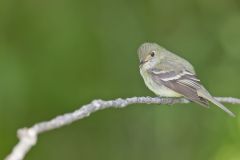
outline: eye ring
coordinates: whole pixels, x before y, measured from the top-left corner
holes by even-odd
[[[152,51],[150,55],[152,56],[150,57],[154,57],[155,55],[155,51]]]

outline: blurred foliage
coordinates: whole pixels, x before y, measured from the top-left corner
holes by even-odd
[[[139,73],[136,50],[140,44],[146,41],[156,42],[192,62],[203,82],[213,95],[240,97],[240,90],[239,86],[240,78],[240,0],[183,0],[179,1],[167,0],[103,0],[99,1],[87,0],[50,0],[34,1],[0,0],[0,135],[0,159],[7,155],[17,141],[16,134],[17,129],[26,126],[30,126],[37,122],[49,119],[59,114],[70,112],[95,98],[110,99],[120,97],[143,96],[154,96],[146,87]],[[41,135],[38,144],[27,156],[27,160],[80,159],[96,160],[105,159],[120,160],[124,159],[135,160],[155,159],[180,160],[236,160],[240,159],[239,149],[240,145],[240,116],[234,119],[216,107],[207,110],[195,104],[164,106],[152,105],[135,105],[119,110],[110,109],[96,113],[88,118],[63,128]],[[240,106],[227,105],[238,115]]]

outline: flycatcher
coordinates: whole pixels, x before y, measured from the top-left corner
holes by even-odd
[[[157,95],[161,97],[184,97],[189,100],[197,103],[203,106],[208,107],[208,103],[209,101],[216,105],[226,112],[230,115],[234,117],[235,115],[222,104],[209,94],[210,93],[206,90],[197,77],[194,69],[192,65],[186,60],[178,56],[155,43],[145,43],[140,46],[138,50],[138,54],[140,62],[140,72],[142,76],[147,87]]]

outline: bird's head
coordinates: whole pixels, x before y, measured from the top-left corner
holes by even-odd
[[[141,45],[138,49],[138,55],[140,63],[140,66],[138,67],[142,68],[144,65],[146,69],[149,69],[153,67],[157,64],[160,63],[161,59],[161,54],[164,49],[165,48],[163,48],[157,44],[155,43],[145,43]]]

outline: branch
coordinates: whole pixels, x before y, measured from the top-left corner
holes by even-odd
[[[36,143],[39,134],[45,132],[62,127],[78,120],[89,116],[90,114],[95,112],[101,110],[109,108],[123,108],[131,104],[167,104],[169,105],[179,103],[189,103],[189,101],[183,98],[163,98],[155,97],[157,98],[145,97],[134,97],[130,98],[122,99],[121,98],[114,100],[105,101],[101,100],[95,100],[88,104],[83,106],[80,108],[71,113],[67,113],[63,115],[58,116],[49,121],[41,122],[36,124],[29,128],[25,128],[18,130],[18,133],[17,133],[19,140],[18,144],[14,147],[12,151],[5,159],[6,160],[22,160],[25,156]],[[216,97],[216,98],[219,102],[236,104],[240,104],[240,99],[228,97]]]

